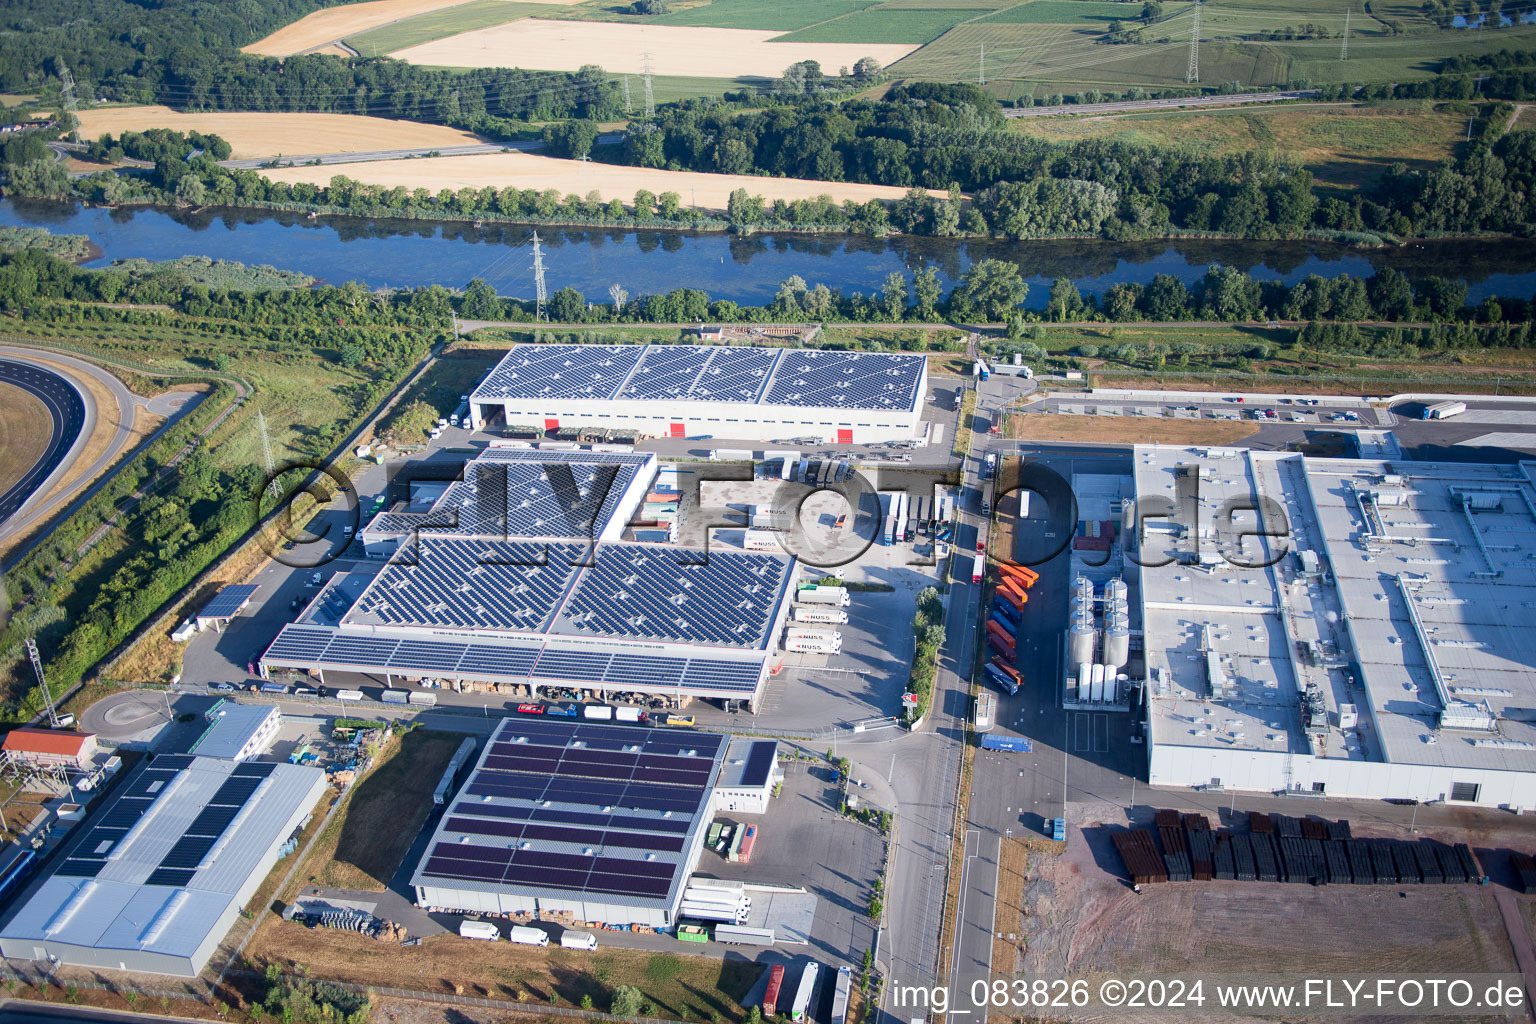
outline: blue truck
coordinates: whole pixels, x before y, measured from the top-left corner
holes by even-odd
[[[1005,736],[993,733],[988,733],[982,737],[981,748],[995,750],[1004,750],[1018,752],[1032,752],[1032,744],[1029,739],[1022,737]]]

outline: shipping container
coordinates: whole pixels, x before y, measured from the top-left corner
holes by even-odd
[[[991,693],[983,691],[976,697],[973,725],[978,732],[990,731],[994,726],[996,721],[995,712],[995,698]]]
[[[771,967],[768,981],[761,1007],[762,1015],[765,1019],[771,1018],[777,1013],[777,1001],[780,995],[786,968],[781,964],[776,964]]]
[[[701,943],[709,941],[709,933],[704,927],[691,925],[682,925],[677,928],[676,936],[679,941]]]
[[[840,966],[838,971],[829,1024],[846,1024],[847,1013],[851,991],[851,969],[847,966]]]
[[[381,700],[386,703],[397,704],[404,704],[408,703],[408,696],[407,691],[391,689],[386,689],[381,694]]]
[[[464,920],[459,924],[459,934],[463,937],[487,941],[498,941],[501,935],[495,923],[484,921]]]
[[[419,706],[435,706],[437,703],[437,696],[433,693],[421,691],[411,691],[408,696],[408,700],[409,704]]]
[[[513,925],[509,927],[508,939],[515,943],[543,947],[548,945],[549,939],[548,934],[540,929],[526,926]]]
[[[336,699],[342,701],[361,701],[363,698],[363,692],[356,690],[338,690],[335,695]]]
[[[981,746],[986,749],[1020,752],[1031,752],[1032,744],[1029,739],[1021,737],[1006,736],[994,734],[988,734],[981,739]]]
[[[748,825],[736,850],[734,859],[741,863],[750,863],[757,836],[757,825]]]

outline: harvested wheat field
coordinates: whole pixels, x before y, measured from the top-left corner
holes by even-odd
[[[81,138],[158,128],[217,134],[230,143],[234,159],[371,151],[431,146],[462,146],[486,141],[474,135],[448,127],[357,115],[306,113],[268,113],[246,112],[181,113],[164,106],[136,106],[79,111]]]
[[[1094,441],[1111,444],[1231,444],[1257,432],[1259,426],[1257,422],[1193,420],[1158,417],[1120,417],[1097,415],[1031,413],[1011,416],[1007,433],[1009,437],[1035,441]]]
[[[696,77],[747,77],[778,78],[790,64],[808,59],[818,61],[827,72],[854,65],[861,57],[872,56],[884,67],[919,49],[916,45],[772,41],[781,32],[718,28],[526,19],[460,34],[395,51],[391,56],[417,64],[456,67],[516,67],[533,70],[572,71],[594,63],[611,74],[636,74],[645,71],[645,54],[650,54],[650,70],[657,75]]]
[[[787,178],[674,171],[568,160],[517,152],[448,157],[360,162],[339,166],[302,166],[265,170],[261,173],[273,181],[326,185],[336,173],[367,184],[436,190],[492,186],[539,190],[552,189],[584,196],[595,189],[605,201],[617,198],[628,204],[640,188],[656,193],[677,192],[683,205],[709,209],[725,209],[731,191],[744,188],[752,195],[789,200],[829,195],[836,201],[898,200],[907,190],[896,187]]]
[[[0,450],[5,452],[5,459],[0,464],[0,493],[7,491],[29,470],[44,453],[52,436],[52,420],[42,401],[20,388],[9,384],[0,384]]]
[[[348,4],[316,11],[243,48],[244,52],[269,56],[283,56],[310,51],[337,40],[404,19],[460,5],[469,0],[370,0],[370,2]],[[526,0],[532,2],[562,5],[576,3],[582,0]]]

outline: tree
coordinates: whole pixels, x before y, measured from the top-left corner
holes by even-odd
[[[779,89],[784,92],[794,94],[812,94],[824,86],[825,77],[818,62],[814,60],[804,60],[791,65],[786,68],[779,82]]]
[[[807,293],[807,283],[797,274],[781,283],[771,308],[773,315],[777,318],[783,320],[798,318],[803,312],[801,301]]]
[[[1146,312],[1149,319],[1156,321],[1168,321],[1185,319],[1189,312],[1189,296],[1187,288],[1177,277],[1167,274],[1156,274],[1148,289],[1146,301]]]
[[[634,202],[634,215],[637,220],[650,220],[656,213],[656,196],[647,189],[640,189],[635,193]]]
[[[501,307],[495,289],[483,279],[477,278],[470,282],[460,304],[460,313],[465,319],[480,320],[493,320],[501,315]]]
[[[931,266],[924,266],[915,273],[913,284],[913,292],[917,307],[917,318],[923,321],[932,321],[936,316],[936,308],[942,294],[942,287],[937,271]]]
[[[976,317],[988,321],[1000,321],[1027,298],[1028,286],[1022,279],[1017,265],[1011,262],[993,259],[985,259],[973,264],[962,277],[960,284],[951,295],[951,301],[962,316]]]
[[[554,321],[567,323],[581,321],[585,308],[585,299],[581,292],[567,285],[556,292],[552,298],[550,315]]]
[[[617,283],[611,284],[608,291],[614,310],[616,314],[622,314],[625,305],[629,297],[629,293]]]
[[[637,987],[630,985],[621,985],[615,989],[611,1001],[611,1012],[615,1015],[625,1017],[634,1017],[639,1016],[644,999],[643,995]]]
[[[881,303],[887,319],[893,322],[898,322],[905,318],[907,298],[907,285],[905,276],[899,272],[891,272],[885,280],[881,295]]]
[[[871,80],[878,76],[881,70],[881,63],[873,57],[866,56],[859,59],[853,66],[853,76],[861,81]]]
[[[206,197],[206,187],[201,178],[193,174],[186,174],[176,183],[175,196],[179,205],[197,206],[202,204]]]
[[[1053,282],[1050,292],[1048,307],[1053,317],[1060,323],[1077,318],[1084,305],[1081,294],[1073,281],[1066,277],[1059,277]]]

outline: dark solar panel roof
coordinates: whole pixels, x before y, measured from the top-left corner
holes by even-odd
[[[766,403],[806,407],[827,407],[857,409],[912,409],[918,397],[925,357],[918,355],[820,350],[792,350],[780,359],[762,401]]]
[[[616,398],[639,400],[688,399],[737,402],[756,401],[781,350],[708,346],[649,346]]]
[[[720,766],[725,736],[681,731],[654,732],[640,727],[516,718],[501,723],[464,788],[435,833],[412,884],[453,888],[455,883],[478,888],[500,885],[646,900],[661,900],[681,884],[689,849]]]
[[[772,770],[776,755],[777,743],[772,741],[759,741],[752,744],[742,776],[742,785],[749,788],[761,786],[766,783]]]
[[[198,613],[199,618],[227,618],[237,613],[241,606],[253,596],[259,589],[258,585],[229,585],[222,588]]]
[[[530,344],[515,346],[474,391],[473,398],[569,398],[602,399],[613,396],[645,351],[643,346],[553,345]]]

